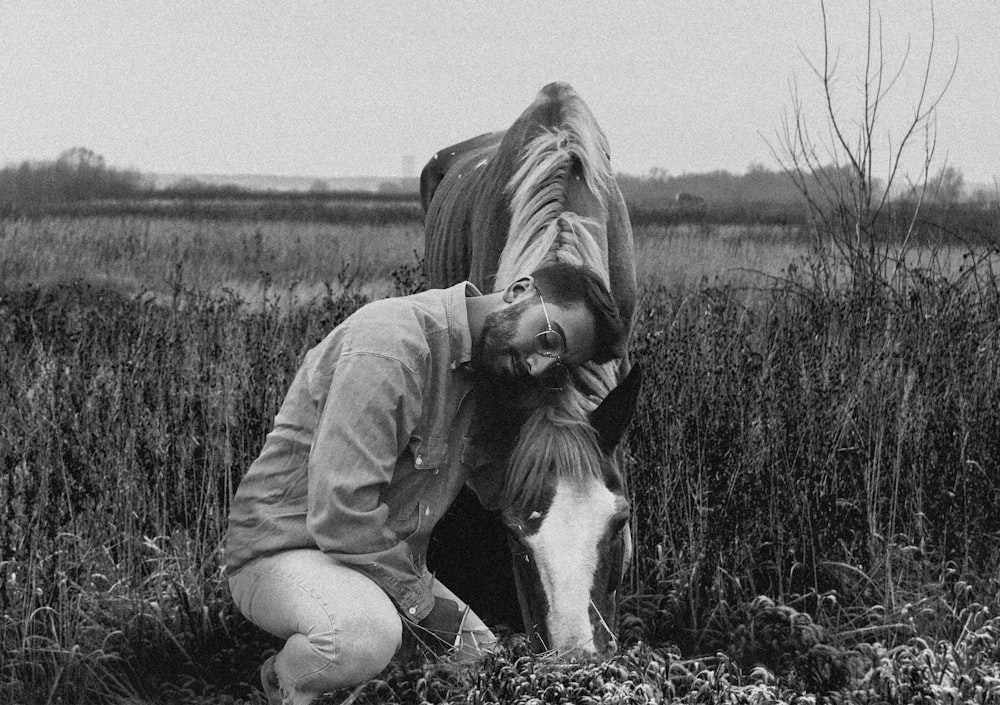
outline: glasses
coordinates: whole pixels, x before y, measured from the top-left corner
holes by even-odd
[[[556,359],[560,363],[562,362],[561,357],[565,354],[566,348],[565,341],[562,335],[553,328],[544,300],[540,292],[538,292],[539,298],[546,321],[547,329],[536,335],[534,339],[536,352],[543,356]]]
[[[546,371],[541,380],[545,387],[552,391],[559,391],[563,388],[567,375],[567,370],[561,359],[566,351],[565,337],[553,328],[542,294],[538,292],[539,298],[546,321],[547,329],[536,335],[534,341],[536,352],[542,356],[555,359],[555,363]]]

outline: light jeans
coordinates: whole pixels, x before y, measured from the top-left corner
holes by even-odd
[[[322,693],[361,683],[377,675],[387,666],[401,644],[403,620],[385,592],[368,577],[315,549],[299,549],[255,559],[229,576],[229,585],[236,606],[252,623],[287,642],[275,658],[274,666],[283,691],[293,704],[308,703]],[[462,626],[462,642],[454,657],[458,660],[473,660],[494,647],[495,637],[478,616],[469,611]],[[465,610],[466,605],[441,583],[434,581],[433,595],[454,600]]]

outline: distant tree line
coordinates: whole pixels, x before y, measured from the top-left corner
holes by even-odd
[[[746,173],[741,175],[722,170],[710,172],[673,175],[662,169],[654,168],[645,176],[615,175],[626,201],[641,207],[685,206],[702,202],[711,205],[733,205],[767,203],[783,205],[799,205],[804,202],[800,187],[782,170],[772,171],[759,164],[751,164]],[[894,191],[892,200],[919,201],[940,206],[968,203],[986,206],[996,202],[998,197],[996,190],[981,186],[968,188],[961,171],[953,166],[944,166],[934,174]],[[849,166],[827,165],[808,175],[806,186],[810,192],[844,188],[854,176]],[[876,195],[880,196],[886,186],[878,179],[874,179],[873,187]]]
[[[65,151],[54,161],[23,162],[19,165],[6,167],[0,170],[0,203],[8,208],[18,209],[51,204],[86,201],[111,198],[125,198],[137,195],[150,187],[150,183],[139,171],[115,169],[107,166],[103,157],[88,149],[77,147]]]
[[[304,192],[244,192],[211,196],[210,194],[187,195],[177,192],[147,194],[143,197],[84,201],[50,205],[40,209],[25,209],[17,211],[18,215],[106,216],[131,216],[151,218],[184,218],[219,221],[276,221],[379,226],[397,224],[420,225],[424,219],[416,193],[404,197],[387,198],[382,194],[367,194],[355,192],[331,193],[326,199]]]
[[[770,203],[788,205],[801,203],[802,197],[791,180],[782,172],[774,172],[753,163],[745,174],[739,175],[722,170],[704,173],[687,173],[673,176],[663,169],[653,168],[646,177],[618,174],[616,178],[627,202],[643,208],[684,205],[685,197],[696,197],[709,204],[737,204]]]
[[[646,176],[616,175],[633,225],[671,225],[683,223],[807,225],[810,211],[802,187],[814,198],[836,203],[849,198],[854,174],[849,166],[821,166],[811,173],[799,175],[799,184],[783,171],[773,171],[753,163],[743,175],[723,171],[671,175],[663,169],[652,169]],[[937,173],[896,190],[875,227],[887,232],[915,219],[922,225],[921,232],[925,235],[937,233],[944,237],[963,236],[973,241],[991,240],[998,236],[1000,194],[982,187],[968,189],[960,171],[951,166],[944,166]],[[873,196],[881,198],[886,186],[878,179],[872,179]]]

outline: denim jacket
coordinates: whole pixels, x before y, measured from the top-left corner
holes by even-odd
[[[308,352],[286,396],[260,454],[248,470],[232,500],[226,544],[227,570],[232,572],[257,557],[291,549],[314,547],[367,575],[385,591],[409,620],[416,622],[428,615],[434,604],[425,556],[431,531],[467,480],[483,499],[498,482],[498,469],[466,437],[472,412],[471,338],[464,297],[480,295],[473,285],[465,282],[450,288],[372,302],[357,311]]]

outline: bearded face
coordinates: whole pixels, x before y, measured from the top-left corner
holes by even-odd
[[[513,441],[524,419],[536,408],[548,399],[550,392],[538,379],[531,376],[513,345],[521,316],[531,305],[531,300],[516,303],[487,315],[479,341],[473,348],[472,365],[475,378],[474,391],[476,402],[476,429],[474,435],[483,443],[505,446]]]
[[[472,365],[477,377],[477,383],[485,381],[502,384],[508,391],[531,384],[531,378],[513,345],[521,316],[528,307],[530,301],[522,301],[494,312],[486,316],[478,344],[473,349]]]

